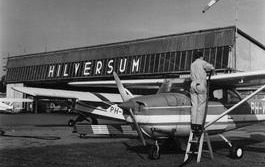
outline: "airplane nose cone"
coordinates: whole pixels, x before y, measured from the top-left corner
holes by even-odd
[[[133,101],[129,100],[129,101],[124,102],[118,105],[119,107],[125,110],[129,111],[130,109],[133,110],[134,110],[135,106],[135,103]]]

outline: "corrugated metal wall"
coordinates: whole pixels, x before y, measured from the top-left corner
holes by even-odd
[[[227,67],[228,63],[228,58],[229,46],[233,46],[235,39],[235,27],[225,27],[227,28],[222,28],[199,31],[151,38],[117,43],[80,48],[51,52],[35,54],[9,58],[7,66],[7,83],[16,82],[50,80],[72,80],[76,78],[87,79],[95,77],[108,76],[107,62],[108,63],[113,60],[113,68],[121,75],[145,75],[158,73],[159,74],[185,72],[189,71],[189,67],[194,53],[198,48],[204,51],[206,59],[216,66],[216,68],[223,69]],[[139,58],[139,70],[136,72],[133,66]],[[122,63],[128,60],[126,69],[122,70]],[[75,72],[77,65],[80,66],[80,70]],[[91,62],[91,66],[87,66],[86,62]],[[99,68],[100,63],[105,67]],[[54,72],[50,72],[54,65]],[[86,73],[85,73],[88,68],[92,68]],[[88,74],[97,74],[95,75],[83,75]]]

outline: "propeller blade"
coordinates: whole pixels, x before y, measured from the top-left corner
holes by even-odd
[[[121,103],[124,104],[129,101],[132,97],[133,99],[133,95],[128,91],[130,90],[125,89],[118,76],[115,71],[114,73],[113,71],[113,75],[118,88],[120,94],[122,98],[125,103]],[[129,113],[132,119],[135,126],[137,132],[144,146],[146,146],[146,142],[144,138],[143,134],[138,123],[137,122],[130,106],[125,106],[121,107],[120,105],[121,108],[125,109],[130,112]]]
[[[143,145],[146,146],[146,142],[144,138],[143,134],[140,128],[138,123],[137,122],[133,113],[131,109],[130,108],[129,112],[134,124],[138,134],[141,140]]]
[[[132,98],[132,94],[130,93],[129,92],[127,89],[125,89],[118,76],[115,71],[114,73],[113,71],[113,75],[118,88],[120,94],[123,100],[123,101],[127,101]]]

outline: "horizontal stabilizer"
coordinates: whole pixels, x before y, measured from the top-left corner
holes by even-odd
[[[89,114],[91,114],[102,117],[109,119],[116,120],[120,120],[125,121],[124,114],[123,116],[123,111],[119,106],[118,108],[117,104],[111,105],[105,109],[106,108],[98,107],[94,107],[90,105],[89,106],[86,102],[80,101],[78,101],[75,106],[74,110],[78,112],[83,112]]]
[[[0,102],[12,102],[10,103],[15,102],[19,103],[22,102],[33,102],[33,100],[32,99],[22,98],[0,98]]]

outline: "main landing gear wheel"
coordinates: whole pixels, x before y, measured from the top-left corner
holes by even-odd
[[[73,119],[71,119],[68,121],[68,125],[71,127],[74,126],[75,122]]]
[[[157,141],[156,144],[151,146],[150,150],[149,148],[149,152],[148,155],[149,153],[149,158],[155,160],[159,159],[160,157],[160,152],[159,147]]]
[[[240,146],[233,145],[230,149],[230,157],[234,159],[239,159],[243,157],[243,152],[244,154],[243,148],[239,147]]]
[[[86,139],[86,134],[81,133],[80,136],[80,138],[84,139],[85,137]]]

